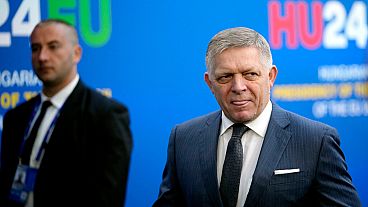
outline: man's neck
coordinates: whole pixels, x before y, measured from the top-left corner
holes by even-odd
[[[49,98],[53,97],[56,94],[65,86],[59,87],[52,87],[44,86],[42,90],[43,94],[47,96]]]
[[[50,84],[44,83],[42,90],[43,94],[50,98],[52,97],[64,88],[73,81],[77,74],[75,73],[66,81],[62,82],[58,84]]]

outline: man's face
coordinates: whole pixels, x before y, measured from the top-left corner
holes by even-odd
[[[70,28],[68,28],[64,25],[60,24],[49,24],[48,25],[44,25],[35,28],[31,35],[32,63],[34,70],[38,77],[43,83],[45,87],[62,88],[70,82],[75,77],[76,71],[76,66],[80,59],[81,55],[81,47],[77,44],[73,44],[70,37],[71,37]]]
[[[227,117],[234,122],[248,122],[253,120],[258,117],[265,107],[270,98],[270,90],[273,85],[277,75],[277,69],[274,65],[272,68],[265,68],[264,64],[262,64],[259,50],[255,48],[230,48],[225,50],[215,57],[213,71],[209,73],[205,73],[205,80],[212,92],[215,96],[220,106]]]

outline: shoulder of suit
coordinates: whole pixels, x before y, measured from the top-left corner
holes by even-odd
[[[86,99],[91,101],[97,108],[103,108],[116,107],[126,109],[128,108],[122,103],[118,101],[113,98],[107,97],[102,94],[95,89],[93,89],[85,85],[84,84],[85,90]]]
[[[178,126],[184,126],[189,127],[193,126],[197,127],[206,123],[209,122],[215,121],[216,119],[221,117],[221,110],[220,110],[213,112],[200,116],[194,118],[186,121],[182,123],[178,124]]]
[[[300,127],[305,129],[309,131],[323,131],[327,130],[330,131],[334,131],[334,133],[337,133],[337,130],[333,127],[329,125],[316,120],[313,120],[309,118],[305,117],[290,111],[283,109],[281,109],[285,114],[287,118],[288,118],[290,122],[290,126],[295,127]]]
[[[33,108],[37,101],[38,97],[36,96],[28,100],[21,103],[14,108],[11,109],[6,112],[6,114],[16,113],[18,112],[23,113],[24,111],[28,111],[32,109],[33,109]]]

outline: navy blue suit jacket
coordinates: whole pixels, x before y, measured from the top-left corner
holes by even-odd
[[[264,140],[249,192],[244,206],[250,207],[257,206],[261,207],[292,206],[361,206],[358,196],[348,172],[343,153],[339,147],[340,141],[336,130],[324,124],[307,119],[282,109],[274,103],[268,128]],[[153,206],[209,206],[213,207],[222,206],[217,177],[217,146],[221,121],[221,111],[197,118],[176,126],[172,131],[169,142],[167,162],[163,174],[163,178],[160,188],[159,197]],[[301,172],[281,175],[275,175],[273,171],[283,169],[294,169],[299,168]]]
[[[65,102],[50,139],[46,147],[36,180],[34,192],[34,207],[61,207],[72,206],[121,207],[124,202],[132,144],[131,133],[129,127],[129,115],[126,107],[111,99],[105,97],[89,88],[80,81]],[[38,97],[36,97],[7,112],[4,118],[1,151],[0,184],[0,207],[17,206],[7,199],[18,162],[19,149]]]

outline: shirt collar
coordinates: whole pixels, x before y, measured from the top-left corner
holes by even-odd
[[[50,98],[49,98],[44,94],[41,91],[41,102],[42,102],[49,99],[53,105],[54,106],[59,109],[61,108],[68,97],[72,92],[76,86],[79,80],[79,75],[77,74],[73,80],[66,86],[61,90],[53,96]]]
[[[265,108],[257,118],[245,124],[249,128],[260,136],[264,138],[268,127],[268,125],[271,115],[272,109],[272,105],[271,101],[269,101],[266,106]],[[234,124],[231,120],[227,118],[223,111],[222,112],[222,119],[220,135],[223,135],[226,131],[229,128]]]

